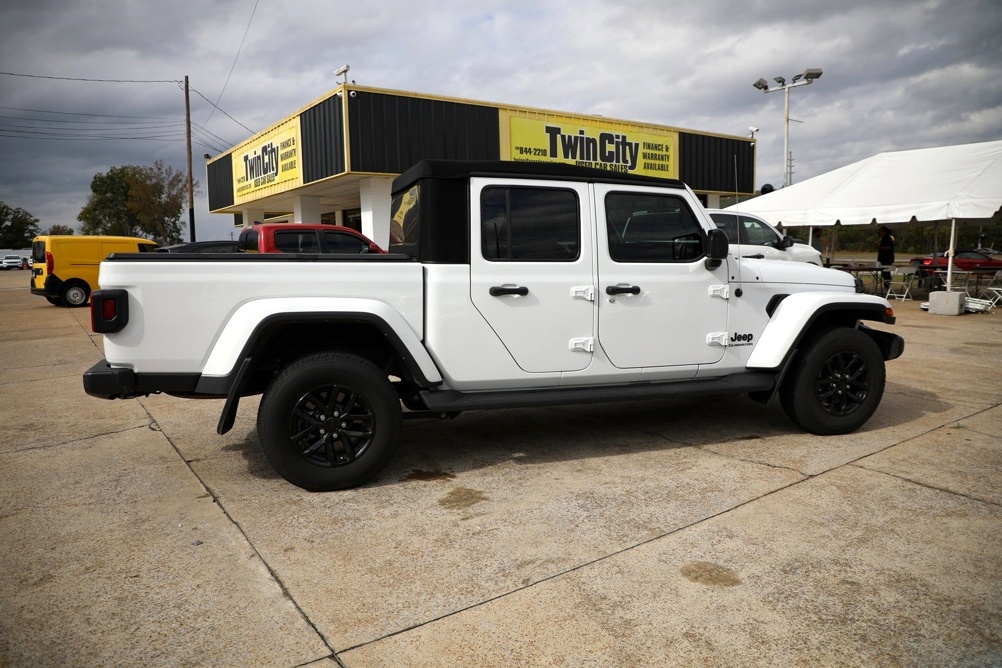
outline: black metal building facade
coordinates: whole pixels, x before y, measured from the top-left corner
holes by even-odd
[[[519,115],[544,123],[550,112],[345,85],[230,152],[211,159],[206,168],[210,211],[235,213],[250,201],[260,199],[265,207],[280,194],[302,193],[320,196],[331,190],[330,185],[353,175],[398,175],[422,159],[493,160],[518,159],[507,131],[510,116]],[[591,126],[634,127],[638,133],[651,132],[668,133],[677,138],[670,158],[677,163],[673,176],[687,183],[696,193],[751,194],[754,190],[754,144],[750,139],[717,135],[594,117],[578,117],[557,112],[551,114],[567,126],[578,120]],[[282,155],[295,155],[296,177],[266,188],[254,186],[240,195],[236,185],[243,159],[282,127],[296,127],[298,149]]]

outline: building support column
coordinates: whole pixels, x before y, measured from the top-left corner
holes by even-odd
[[[241,211],[243,220],[243,227],[249,227],[255,223],[260,223],[264,222],[264,217],[265,213],[263,209],[245,209]]]
[[[295,198],[293,218],[292,223],[320,223],[322,211],[319,197],[311,196],[299,196]]]
[[[393,179],[389,177],[370,177],[360,180],[360,195],[362,226],[362,233],[384,249],[389,247],[391,191]]]

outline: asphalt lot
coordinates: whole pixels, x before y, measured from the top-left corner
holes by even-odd
[[[894,304],[906,354],[888,365],[888,389],[878,412],[860,432],[841,437],[817,437],[797,431],[776,406],[764,408],[742,397],[462,414],[456,421],[407,421],[395,459],[377,482],[358,490],[309,494],[276,477],[259,453],[254,427],[256,401],[243,401],[235,428],[224,437],[214,434],[221,401],[161,397],[107,402],[84,395],[80,374],[101,357],[100,338],[90,334],[88,309],[60,309],[27,292],[28,271],[0,273],[0,666],[564,666],[765,665],[1002,666],[1002,313],[953,317],[928,315],[914,301]]]

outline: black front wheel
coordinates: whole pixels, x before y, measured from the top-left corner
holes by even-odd
[[[309,491],[328,491],[359,486],[371,480],[382,470],[393,454],[401,424],[400,402],[386,375],[365,359],[342,353],[320,353],[303,358],[283,370],[266,391],[260,403],[257,424],[262,451],[277,472],[290,482]]]
[[[826,332],[808,337],[802,344],[780,390],[781,403],[787,416],[800,427],[812,433],[822,435],[850,433],[863,425],[874,413],[881,400],[885,385],[885,368],[883,356],[875,342],[865,334],[849,327],[840,327]]]

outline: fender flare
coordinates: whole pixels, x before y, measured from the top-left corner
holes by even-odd
[[[376,300],[349,298],[297,297],[254,300],[241,305],[228,320],[213,344],[202,370],[202,380],[210,384],[233,378],[242,362],[266,327],[282,321],[297,322],[307,321],[348,322],[363,322],[374,325],[386,338],[408,368],[421,383],[430,386],[441,384],[443,380],[439,371],[424,347],[419,336],[400,312],[389,304]]]
[[[817,320],[823,316],[835,313],[857,320],[869,320],[892,324],[895,320],[889,302],[880,296],[824,292],[806,292],[792,294],[782,299],[776,306],[769,323],[765,327],[746,364],[748,369],[781,369],[790,358],[790,354]]]

